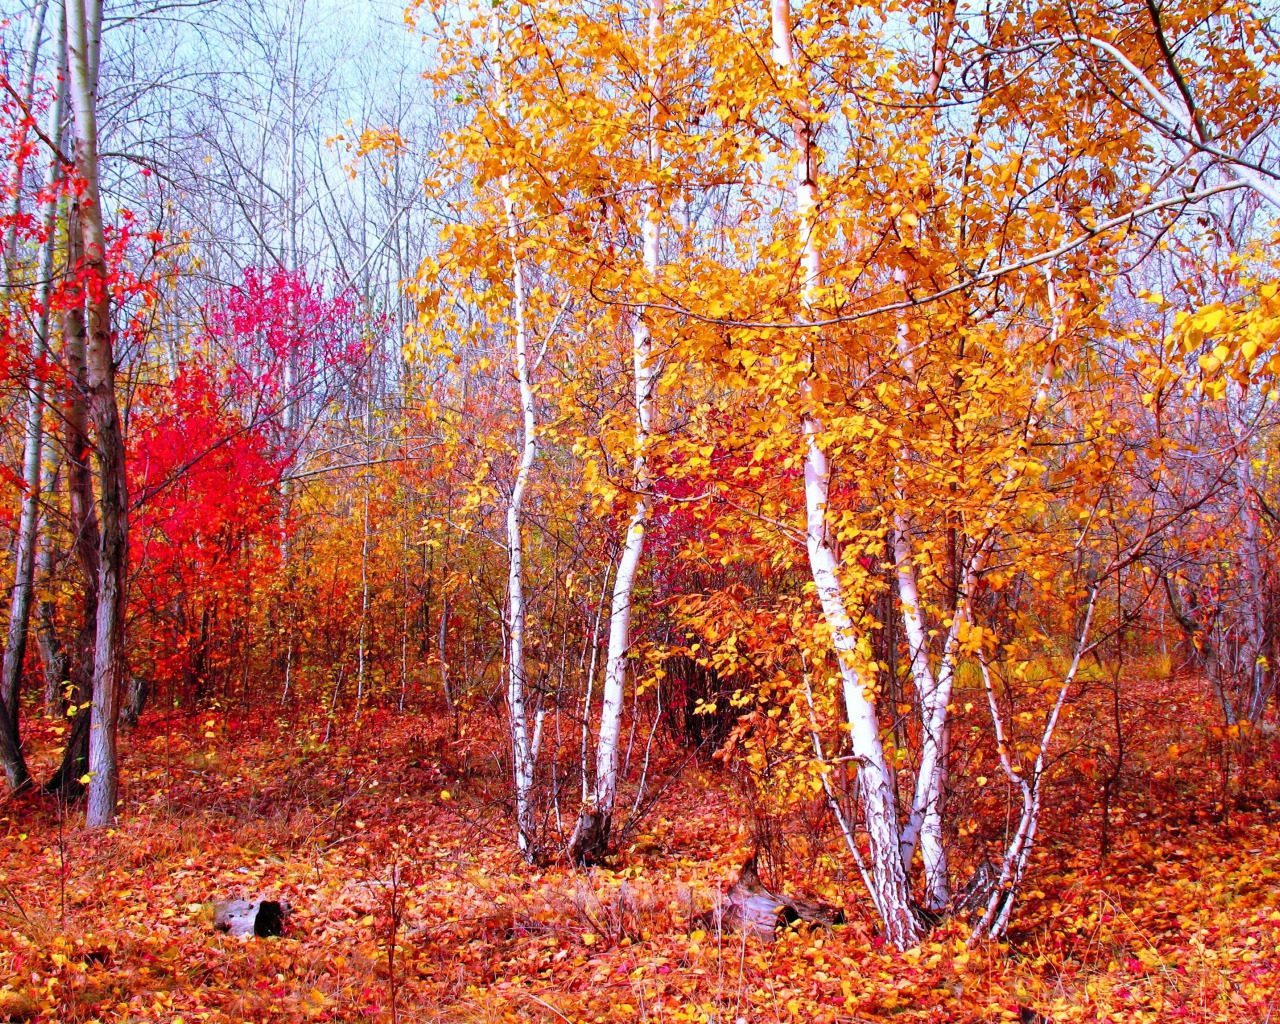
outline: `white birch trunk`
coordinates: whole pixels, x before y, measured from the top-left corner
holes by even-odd
[[[900,841],[900,850],[908,876],[917,841],[921,848],[925,879],[925,904],[931,911],[942,912],[950,901],[948,864],[942,826],[942,809],[946,792],[948,741],[947,713],[958,648],[959,610],[957,606],[936,677],[929,662],[928,638],[913,561],[913,552],[905,515],[897,514],[894,525],[894,549],[903,624],[908,640],[912,675],[921,708],[924,749],[910,816]],[[934,43],[932,68],[924,90],[930,124],[947,60],[950,37],[955,25],[956,5],[953,0],[943,10]],[[897,340],[899,356],[908,372],[915,369],[905,322],[898,325]],[[907,291],[906,271],[899,269],[894,277]]]
[[[911,672],[914,684],[922,700],[929,696],[935,686],[928,656],[928,644],[917,581],[912,560],[913,552],[905,517],[900,514],[895,516],[894,541],[894,552],[903,626],[907,638]]]
[[[1247,639],[1239,656],[1241,674],[1249,681],[1249,694],[1246,714],[1250,722],[1258,722],[1264,712],[1269,694],[1267,683],[1268,670],[1264,661],[1266,650],[1266,628],[1263,610],[1266,606],[1266,597],[1263,591],[1264,575],[1258,524],[1252,493],[1254,488],[1250,449],[1244,424],[1233,425],[1237,446],[1235,479],[1239,496],[1242,525],[1241,547],[1243,574],[1247,592],[1241,608]],[[1241,397],[1241,412],[1243,416],[1245,402]]]
[[[886,763],[874,701],[874,678],[866,673],[839,574],[840,566],[826,527],[830,475],[828,460],[821,442],[822,426],[812,407],[807,386],[802,397],[808,407],[801,424],[806,442],[805,480],[806,540],[812,576],[839,663],[853,755],[857,759],[860,794],[869,841],[871,886],[889,941],[900,948],[914,945],[920,929],[910,904],[910,894],[900,850],[893,780]],[[794,120],[794,169],[802,277],[802,301],[807,310],[813,306],[821,278],[821,260],[816,235],[817,164],[809,123],[800,115]],[[773,57],[785,81],[796,82],[799,75],[792,46],[789,0],[771,0]]]
[[[1242,672],[1249,681],[1248,719],[1252,722],[1259,721],[1265,709],[1266,693],[1264,659],[1266,644],[1266,632],[1263,615],[1266,601],[1262,586],[1263,576],[1258,525],[1251,497],[1252,474],[1249,462],[1250,455],[1247,448],[1240,457],[1236,477],[1240,496],[1243,525],[1243,563],[1248,590],[1243,609],[1248,642],[1242,653]]]
[[[530,735],[526,657],[526,611],[523,560],[523,504],[537,449],[535,408],[528,353],[527,296],[515,201],[509,176],[502,177],[503,200],[512,265],[514,340],[514,369],[518,384],[522,419],[520,460],[507,509],[506,526],[509,562],[507,608],[507,694],[518,846],[527,863],[535,863],[539,856],[532,802],[536,749],[540,741],[542,711],[539,707],[536,724]],[[491,23],[495,38],[498,107],[505,110],[509,102],[500,26],[495,13]]]
[[[597,738],[595,783],[570,844],[579,860],[584,853],[600,855],[607,841],[618,788],[619,746],[634,586],[643,552],[645,531],[651,507],[647,446],[652,428],[655,378],[650,329],[642,313],[637,311],[633,328],[632,347],[636,415],[633,468],[636,496],[613,586],[599,731]],[[648,166],[655,182],[662,155],[659,129],[657,47],[663,27],[664,0],[650,0],[648,27]],[[641,229],[643,267],[650,282],[657,277],[660,249],[660,210],[652,198],[643,204]],[[583,847],[590,831],[591,841]]]
[[[44,675],[44,696],[45,714],[53,718],[63,718],[63,688],[69,676],[65,650],[58,634],[56,605],[48,594],[33,602],[33,611],[36,621],[36,632]],[[44,513],[38,525],[39,536],[36,560],[36,574],[38,579],[46,582],[52,580],[56,558],[56,520],[48,513],[49,497],[56,492],[61,471],[62,450],[46,430],[43,444],[42,469],[42,492],[46,496]]]
[[[828,461],[818,441],[819,421],[807,414],[803,425],[809,448],[805,464],[806,538],[811,572],[839,663],[852,752],[858,763],[858,779],[864,818],[870,841],[871,881],[888,940],[901,949],[913,945],[919,936],[919,926],[910,905],[910,894],[900,849],[892,777],[885,759],[874,701],[874,680],[865,670],[839,576],[839,564],[829,540],[825,520],[829,489]]]
[[[536,453],[536,427],[534,397],[529,375],[526,300],[523,266],[518,249],[519,235],[514,203],[508,182],[504,203],[513,264],[512,279],[515,331],[515,371],[519,387],[522,422],[521,457],[507,510],[507,543],[509,558],[508,593],[508,699],[519,849],[527,861],[532,864],[537,857],[532,801],[535,754],[528,723],[525,647],[526,615],[523,572],[523,502]]]
[[[942,830],[941,805],[944,797],[947,737],[947,710],[954,671],[958,622],[952,625],[936,678],[929,662],[928,643],[917,580],[912,562],[912,547],[904,516],[895,516],[894,547],[902,619],[908,642],[912,675],[921,709],[922,729],[922,755],[911,813],[900,838],[900,850],[908,875],[917,844],[921,847],[925,877],[925,904],[931,911],[942,911],[950,900],[947,859]]]
[[[910,817],[904,827],[901,842],[904,863],[910,865],[917,843],[921,848],[926,878],[926,906],[938,912],[946,907],[950,899],[946,854],[943,841],[941,810],[945,795],[949,713],[954,680],[960,651],[961,633],[973,619],[972,597],[999,532],[994,511],[985,525],[985,530],[964,568],[962,588],[944,644],[936,678],[928,665],[927,652],[916,684],[921,693],[922,751]],[[895,534],[895,556],[898,562],[899,588],[913,600],[903,599],[903,617],[910,642],[913,635],[924,641],[926,635],[919,613],[919,599],[914,572],[909,563],[911,547],[903,522],[899,520]],[[1048,373],[1044,374],[1020,445],[1024,457],[1038,425]],[[1011,468],[1006,475],[1006,486],[1014,483],[1020,474]]]
[[[369,608],[369,574],[368,569],[370,534],[370,493],[372,484],[370,474],[367,469],[364,474],[364,492],[362,528],[361,565],[361,609],[358,634],[357,669],[357,689],[354,722],[359,725],[363,707],[366,663],[366,639]],[[367,440],[371,427],[367,403],[364,427]],[[372,459],[366,440],[366,460]],[[366,403],[370,402],[371,398],[366,398]]]
[[[948,866],[942,826],[942,806],[945,794],[947,747],[947,708],[957,646],[959,611],[957,607],[936,676],[930,663],[928,637],[913,559],[913,549],[906,515],[895,513],[893,536],[895,561],[902,622],[908,642],[912,676],[920,708],[922,732],[922,749],[911,809],[899,841],[900,852],[909,878],[917,844],[921,849],[925,880],[925,906],[933,912],[942,912],[950,901]],[[898,355],[906,372],[915,372],[906,323],[900,323],[897,334]],[[934,96],[941,73],[941,56],[935,52],[935,64],[927,93]],[[894,277],[906,293],[907,281],[905,271],[897,270]]]
[[[965,581],[966,595],[954,612],[954,620],[948,633],[937,675],[930,691],[922,696],[922,749],[911,813],[903,832],[902,845],[905,863],[909,864],[917,841],[921,850],[926,884],[925,901],[929,909],[940,913],[950,902],[947,859],[942,828],[942,807],[945,795],[949,711],[959,645],[959,632],[969,616],[967,595],[976,583],[976,573],[968,572]]]
[[[952,689],[960,651],[961,633],[973,619],[972,597],[998,535],[997,510],[991,510],[977,544],[963,570],[963,582],[935,677],[928,659],[927,638],[912,559],[912,547],[905,517],[895,516],[894,545],[904,627],[911,650],[913,675],[921,703],[922,749],[910,816],[904,826],[900,846],[903,860],[909,871],[917,844],[921,849],[925,878],[925,905],[932,911],[943,911],[950,901],[947,859],[942,826],[942,809],[946,793],[949,716]],[[1042,416],[1052,364],[1043,370],[1020,442],[1020,454],[1025,458]],[[1052,323],[1049,341],[1054,348],[1061,340],[1064,312],[1060,309],[1051,267],[1045,270]],[[912,367],[903,332],[899,333],[899,353],[907,369]],[[1010,467],[1005,476],[1006,487],[1016,484],[1021,472]]]

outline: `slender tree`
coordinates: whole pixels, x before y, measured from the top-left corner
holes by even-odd
[[[635,414],[632,465],[635,494],[612,591],[600,723],[597,737],[594,787],[582,810],[569,847],[576,862],[600,858],[607,848],[618,788],[619,752],[635,586],[644,549],[645,532],[652,512],[651,474],[649,468],[649,443],[654,424],[655,389],[657,380],[649,313],[637,308],[632,329],[632,362]],[[662,209],[658,191],[662,158],[662,104],[659,48],[663,33],[664,0],[650,0],[647,27],[645,166],[648,184],[640,215],[642,264],[648,287],[655,285],[660,262]]]
[[[94,425],[101,537],[99,546],[98,593],[89,751],[90,784],[86,820],[90,826],[103,827],[115,820],[118,783],[117,734],[128,574],[128,486],[123,435],[116,392],[116,368],[111,319],[111,282],[107,264],[107,245],[99,166],[98,113],[98,72],[101,46],[102,0],[66,0],[69,90],[76,129],[75,161],[77,174],[84,184],[80,220],[84,246],[88,340],[86,352],[90,414]]]

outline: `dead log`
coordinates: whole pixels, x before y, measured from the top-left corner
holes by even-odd
[[[721,905],[702,917],[707,927],[723,931],[739,930],[771,941],[778,930],[798,922],[827,927],[845,923],[845,915],[841,908],[773,893],[762,885],[754,856],[745,864]]]
[[[287,903],[268,901],[229,900],[214,904],[214,928],[237,938],[250,936],[269,937],[281,935],[290,909]]]

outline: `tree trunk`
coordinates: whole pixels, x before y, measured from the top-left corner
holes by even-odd
[[[1171,613],[1182,628],[1191,647],[1194,657],[1209,680],[1216,699],[1223,713],[1225,723],[1229,728],[1238,724],[1238,716],[1234,701],[1223,685],[1222,668],[1217,651],[1186,607],[1180,592],[1180,584],[1166,572],[1163,578],[1163,584]]]
[[[525,651],[527,608],[525,600],[523,533],[524,500],[537,452],[536,416],[528,353],[528,314],[524,263],[520,251],[520,233],[511,175],[503,175],[501,182],[508,244],[512,261],[512,290],[514,333],[514,370],[518,385],[521,416],[520,456],[506,513],[507,552],[509,557],[506,618],[507,696],[518,846],[526,862],[533,865],[540,859],[533,804],[534,777],[543,712],[539,706],[532,730],[529,721],[529,692]],[[489,23],[495,42],[497,108],[504,114],[511,115],[507,81],[508,69],[502,27],[496,12]]]
[[[829,489],[829,471],[826,457],[816,439],[819,423],[811,416],[805,416],[804,426],[809,445],[805,466],[807,545],[812,575],[838,659],[853,756],[857,760],[859,788],[870,848],[872,894],[890,942],[902,949],[914,944],[919,935],[900,849],[893,781],[884,754],[874,702],[874,678],[865,672],[838,574],[839,565],[829,541],[825,520]]]
[[[537,450],[534,396],[529,373],[526,299],[523,263],[519,253],[519,235],[514,203],[508,181],[504,202],[513,264],[512,275],[515,333],[515,370],[519,388],[522,423],[521,457],[507,510],[506,524],[509,561],[507,623],[509,640],[508,681],[508,707],[513,763],[518,844],[527,863],[535,863],[539,857],[532,801],[536,753],[530,728],[527,703],[529,698],[525,653],[526,611],[523,565],[523,503]],[[542,712],[539,708],[533,734],[539,733]]]
[[[19,717],[21,686],[34,594],[37,542],[40,519],[41,473],[45,387],[41,367],[47,358],[51,319],[49,312],[57,211],[56,203],[47,202],[43,217],[44,238],[40,250],[40,309],[32,345],[32,376],[30,380],[23,452],[23,493],[16,546],[16,561],[5,650],[0,671],[0,715],[6,720],[0,724],[0,755],[11,790],[24,789],[31,781],[22,750]],[[28,105],[31,99],[35,63],[38,54],[48,2],[40,4],[33,27],[26,80]],[[11,222],[4,242],[9,288],[16,284],[16,216]],[[61,88],[49,110],[49,134],[56,144],[59,140],[62,120]],[[61,173],[56,155],[50,156],[45,185],[51,189]],[[21,189],[14,189],[14,213],[20,208]]]
[[[58,633],[56,608],[53,601],[41,599],[35,607],[37,636],[44,676],[44,705],[46,714],[55,718],[63,717],[65,706],[65,696],[64,689],[68,680],[68,662],[65,648]]]
[[[1244,582],[1248,589],[1241,610],[1248,641],[1240,646],[1240,674],[1248,680],[1247,719],[1254,724],[1260,722],[1270,695],[1269,678],[1271,674],[1265,656],[1268,646],[1266,604],[1258,521],[1252,495],[1254,487],[1250,452],[1243,427],[1236,428],[1237,446],[1235,479],[1240,500],[1240,512],[1243,529],[1240,539]]]
[[[650,327],[642,312],[636,311],[632,335],[632,350],[636,411],[633,469],[636,495],[613,588],[599,732],[597,741],[595,782],[570,843],[570,854],[575,863],[599,859],[607,848],[618,784],[619,745],[634,586],[643,552],[645,531],[651,510],[650,485],[647,448],[653,424],[655,378]],[[662,159],[660,125],[658,44],[663,30],[664,0],[650,0],[648,22],[648,92],[647,163],[654,182]],[[655,282],[659,266],[661,233],[659,204],[648,198],[643,205],[641,226],[643,263],[648,281]]]
[[[866,672],[839,576],[839,563],[826,527],[830,478],[829,463],[821,442],[822,425],[814,411],[811,390],[805,386],[801,397],[806,409],[801,420],[806,449],[805,467],[806,537],[811,573],[839,662],[852,751],[858,763],[859,787],[870,845],[872,895],[883,922],[888,940],[901,949],[913,945],[919,935],[900,849],[893,778],[885,760],[874,702],[874,678]],[[793,126],[793,154],[799,242],[801,248],[802,304],[810,310],[821,279],[821,261],[816,234],[817,162],[810,126],[803,110],[795,116]],[[785,82],[797,81],[799,72],[794,56],[788,0],[771,0],[772,54]]]
[[[742,868],[738,878],[725,895],[724,901],[703,917],[701,923],[714,931],[735,930],[745,932],[766,941],[773,941],[778,930],[799,921],[823,927],[845,923],[845,914],[840,908],[770,892],[760,881],[754,855]]]
[[[96,648],[101,540],[94,495],[89,424],[86,326],[83,306],[75,305],[66,310],[63,321],[64,355],[68,381],[62,409],[72,552],[83,581],[82,616],[70,661],[71,703],[75,709],[60,766],[44,787],[49,792],[61,791],[68,798],[78,797],[84,788],[81,779],[88,770],[88,743],[90,731],[94,656]],[[67,275],[76,276],[83,258],[79,204],[73,203],[68,214]]]
[[[38,596],[35,607],[37,639],[44,677],[44,704],[46,716],[63,719],[68,696],[65,691],[69,668],[66,650],[59,632],[56,604],[47,593]],[[57,533],[48,511],[48,505],[58,490],[61,474],[62,448],[46,431],[44,442],[45,455],[42,459],[43,491],[46,497],[46,510],[40,523],[36,565],[37,577],[47,588],[53,580],[56,565],[63,559],[56,542]]]
[[[141,676],[134,675],[130,677],[126,696],[121,711],[121,722],[131,728],[137,726],[151,690],[150,684]]]
[[[128,501],[124,443],[115,387],[115,368],[110,319],[110,298],[104,220],[99,183],[98,139],[96,97],[101,24],[101,0],[67,0],[69,80],[77,134],[75,153],[77,170],[84,183],[81,216],[87,282],[89,407],[96,435],[100,520],[98,591],[89,754],[90,783],[86,823],[92,827],[107,826],[115,819],[118,787],[117,738],[119,683],[123,660],[123,633],[126,598],[128,545]]]
[[[930,911],[941,912],[950,900],[946,851],[942,836],[941,805],[944,788],[946,716],[955,651],[949,642],[936,677],[929,663],[928,643],[917,580],[912,560],[912,546],[904,517],[898,514],[895,518],[894,549],[903,624],[908,643],[912,675],[921,709],[923,750],[911,816],[900,838],[900,848],[905,868],[909,875],[917,841],[922,849],[926,883],[925,904]],[[937,710],[940,704],[942,708],[941,722]]]

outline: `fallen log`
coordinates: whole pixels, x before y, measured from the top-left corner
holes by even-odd
[[[710,929],[743,931],[766,940],[772,940],[778,930],[798,922],[825,927],[846,923],[842,908],[774,893],[765,888],[759,877],[754,855],[746,863],[720,905],[701,917],[703,922]]]

